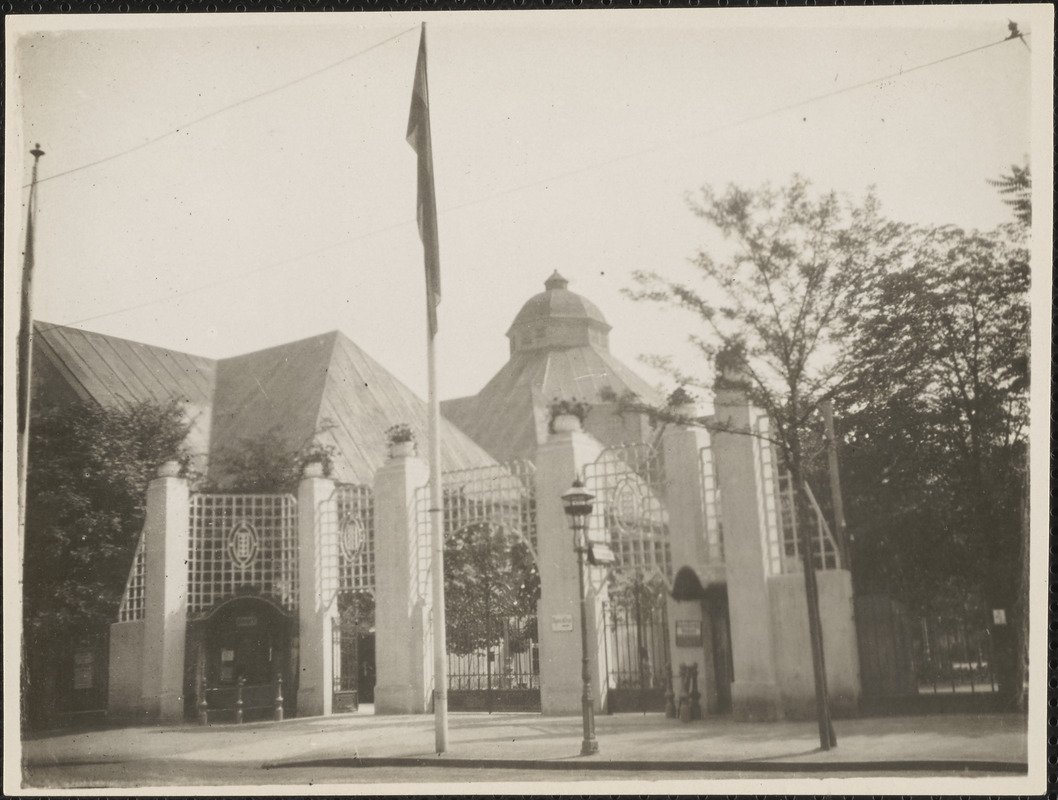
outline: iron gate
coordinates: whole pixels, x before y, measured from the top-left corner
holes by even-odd
[[[665,710],[665,695],[671,670],[665,597],[671,588],[672,570],[664,470],[658,451],[647,443],[607,448],[584,470],[586,487],[595,494],[592,529],[605,538],[617,558],[610,571],[605,616],[605,649],[608,695],[607,704],[610,711]]]
[[[450,710],[497,710],[540,711],[540,695],[536,608],[539,597],[539,579],[536,562],[536,529],[534,469],[530,462],[518,461],[502,465],[450,472],[443,476],[444,571],[445,577],[448,701]],[[429,563],[428,487],[417,492],[421,566]],[[426,574],[420,578],[425,588]]]
[[[663,711],[671,666],[669,650],[666,589],[661,581],[643,582],[637,573],[626,585],[611,585],[610,596],[603,609],[606,624],[605,651],[608,682],[608,708],[610,712],[639,711]]]

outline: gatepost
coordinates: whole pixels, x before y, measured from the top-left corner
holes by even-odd
[[[546,715],[579,714],[582,709],[580,602],[578,594],[578,563],[573,544],[573,534],[563,509],[561,494],[569,489],[584,465],[594,462],[601,451],[598,442],[581,430],[553,434],[536,450],[535,477],[538,541],[537,546],[541,593],[538,609],[541,696],[542,712]],[[602,606],[605,595],[605,569],[588,567],[585,574],[586,592],[589,597],[587,632],[595,657],[589,661],[595,711],[601,712],[606,695],[604,624]]]
[[[712,440],[721,504],[734,680],[731,687],[733,713],[736,718],[750,720],[774,720],[782,717],[782,705],[777,680],[772,635],[772,619],[766,560],[766,530],[760,469],[760,449],[771,445],[752,433],[763,413],[751,406],[743,389],[729,385],[717,390],[715,398],[715,422],[725,430],[715,431]]]
[[[190,508],[187,480],[178,476],[179,468],[174,461],[159,466],[158,475],[148,485],[144,532],[145,569],[142,704],[148,719],[163,723],[180,723],[184,716],[184,662],[187,614],[189,518]]]
[[[674,425],[666,428],[661,439],[662,458],[664,463],[671,557],[674,570],[691,567],[702,586],[725,581],[723,562],[711,558],[706,535],[707,527],[701,480],[701,450],[710,445],[709,435],[704,429],[687,425]],[[700,690],[706,713],[716,712],[716,674],[712,657],[707,657],[706,648],[713,638],[710,616],[704,612],[702,598],[678,600],[669,595],[667,601],[671,679],[675,693],[679,694],[679,667],[683,664],[697,664]]]
[[[332,710],[333,685],[332,632],[338,616],[336,597],[338,558],[337,541],[333,525],[324,526],[322,520],[336,518],[335,484],[333,480],[309,475],[308,470],[298,486],[298,537],[299,591],[298,632],[299,640],[297,708],[299,716],[329,715]]]
[[[426,463],[418,456],[398,456],[391,459],[376,472],[374,485],[376,582],[376,672],[379,679],[374,692],[376,714],[413,714],[429,712],[433,681],[429,563],[419,563],[425,556],[420,546],[415,504],[417,489],[426,485],[429,473]]]

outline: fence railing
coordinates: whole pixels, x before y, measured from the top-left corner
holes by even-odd
[[[995,649],[990,628],[979,619],[911,614],[899,603],[886,596],[859,596],[854,600],[859,645],[863,697],[885,698],[918,697],[925,695],[995,694],[999,688],[995,668]]]
[[[938,617],[921,618],[913,636],[918,693],[996,692],[997,685],[993,667],[994,659],[991,635],[987,628],[968,624],[962,620]]]

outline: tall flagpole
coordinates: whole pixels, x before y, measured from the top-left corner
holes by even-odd
[[[447,751],[447,686],[443,546],[443,500],[441,474],[440,413],[436,374],[437,305],[440,301],[440,275],[435,193],[434,189],[426,49],[426,26],[423,22],[407,133],[407,139],[418,155],[417,219],[423,247],[426,272],[429,435],[430,505],[429,509],[432,557],[431,575],[433,632],[435,743],[439,754]]]
[[[436,360],[435,335],[430,334],[428,340],[429,443],[430,493],[431,500],[430,511],[433,550],[432,575],[434,686],[435,742],[437,754],[446,752],[448,733],[447,710],[446,632],[443,554],[443,500],[441,474],[439,401],[436,382]]]
[[[32,281],[35,258],[34,253],[35,219],[38,163],[44,153],[38,143],[31,152],[34,158],[31,183],[27,206],[27,219],[21,291],[21,308],[17,358],[17,412],[18,520],[18,563],[23,565],[24,561],[28,466],[30,402],[32,394],[31,370],[32,366]],[[20,674],[20,686],[24,699],[30,677],[27,670],[27,660],[22,658]],[[24,626],[20,626],[21,653],[26,653],[26,632]],[[25,707],[23,703],[21,714],[25,714]]]
[[[31,152],[34,158],[28,203],[25,246],[21,292],[21,309],[17,359],[17,384],[18,388],[17,409],[18,467],[19,557],[21,561],[26,515],[30,405],[32,390],[31,378],[32,356],[32,284],[34,264],[34,231],[38,162],[44,154],[38,143]]]

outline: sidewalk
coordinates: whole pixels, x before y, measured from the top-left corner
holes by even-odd
[[[808,772],[904,770],[908,771],[981,770],[1024,775],[1027,768],[1026,718],[1022,715],[961,715],[867,718],[834,721],[838,746],[826,752],[820,750],[815,722],[740,723],[719,717],[685,724],[659,713],[601,716],[596,719],[599,754],[581,758],[582,729],[580,717],[550,717],[520,713],[452,713],[449,717],[449,750],[439,757],[434,751],[434,721],[432,716],[377,716],[361,713],[238,725],[133,728],[59,733],[23,741],[24,766],[130,762],[152,760],[219,762],[272,769],[294,766],[471,766],[546,769],[779,770]]]

